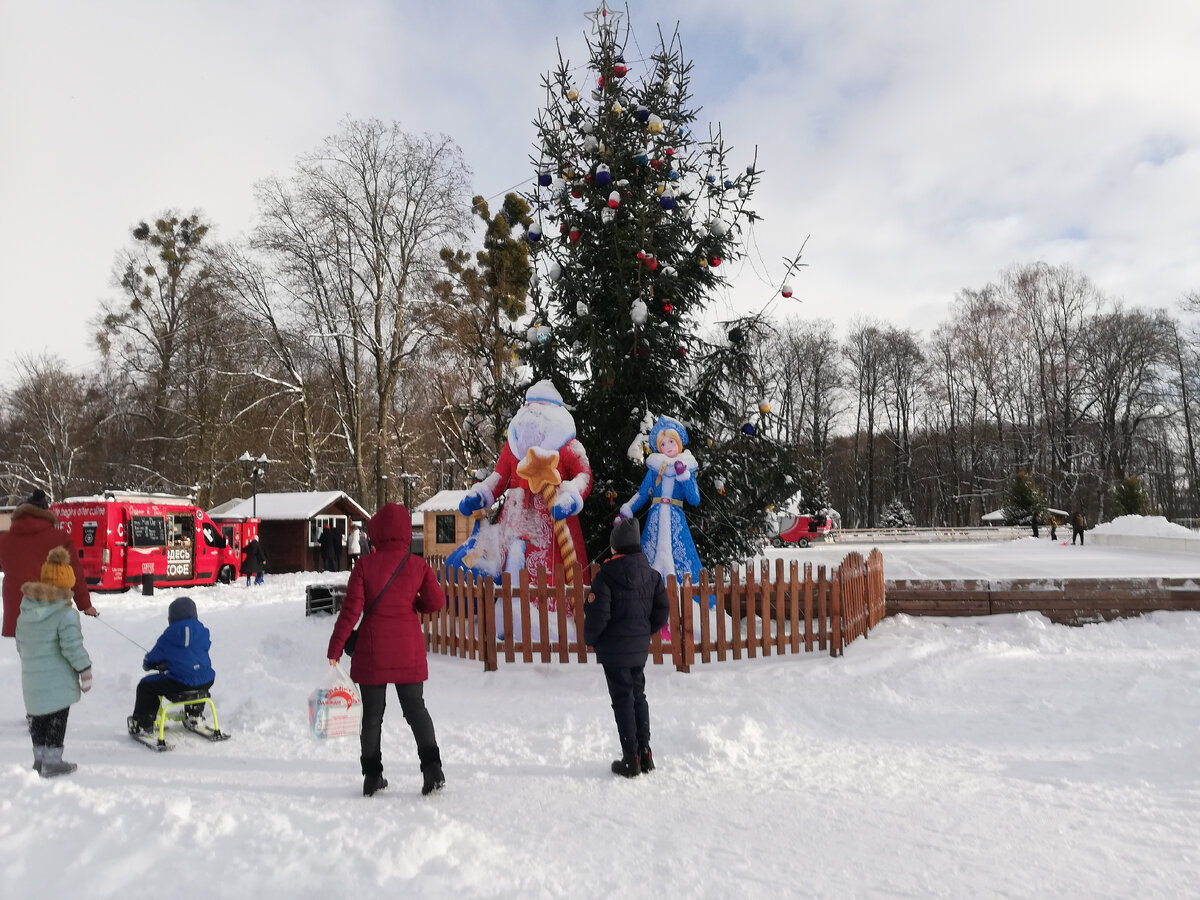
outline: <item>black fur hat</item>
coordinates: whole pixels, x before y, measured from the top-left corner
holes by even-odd
[[[48,510],[50,505],[45,491],[41,489],[36,489],[25,501],[25,503],[39,508],[44,510]]]
[[[613,527],[610,540],[610,545],[614,553],[632,553],[640,551],[640,528],[636,517],[618,521]]]

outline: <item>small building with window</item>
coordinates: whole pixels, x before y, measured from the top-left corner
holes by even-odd
[[[464,499],[468,492],[464,490],[441,490],[413,509],[414,531],[420,521],[423,525],[424,555],[427,560],[447,557],[463,542],[468,538],[475,523],[475,516],[463,516],[458,509],[460,501]]]
[[[341,490],[320,492],[292,492],[258,493],[256,498],[235,499],[214,508],[208,515],[220,526],[247,521],[256,513],[258,521],[258,537],[267,559],[267,571],[276,573],[322,570],[319,537],[327,524],[339,533],[342,549],[339,570],[346,570],[345,541],[351,522],[365,523],[370,517],[370,513]]]

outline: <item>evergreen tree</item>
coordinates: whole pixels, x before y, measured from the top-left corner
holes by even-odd
[[[740,250],[746,227],[758,217],[750,205],[761,174],[753,162],[734,172],[718,126],[700,140],[693,133],[697,116],[688,90],[692,64],[684,59],[678,32],[660,41],[640,79],[631,73],[623,55],[630,30],[617,28],[617,15],[603,5],[592,17],[598,25],[588,40],[588,73],[582,76],[561,57],[556,71],[545,76],[546,104],[537,117],[536,185],[529,196],[534,221],[526,233],[540,274],[532,292],[534,318],[523,353],[535,379],[550,377],[571,407],[594,473],[593,493],[581,516],[588,543],[603,546],[618,505],[630,495],[645,472],[638,454],[629,452],[643,419],[666,413],[686,423],[699,468],[700,508],[688,512],[701,561],[708,567],[758,551],[767,525],[767,509],[797,492],[800,467],[797,453],[774,440],[770,412],[754,362],[768,325],[757,316],[722,323],[719,336],[700,336],[701,316]]]
[[[885,528],[907,528],[915,525],[915,519],[912,513],[899,498],[895,498],[886,506],[879,523]]]
[[[1008,488],[1003,509],[1006,523],[1010,525],[1019,524],[1033,517],[1040,517],[1046,506],[1042,493],[1036,482],[1022,470],[1016,474]]]
[[[1139,478],[1131,475],[1123,478],[1113,489],[1113,505],[1117,515],[1147,515],[1150,511],[1150,502],[1146,491]]]

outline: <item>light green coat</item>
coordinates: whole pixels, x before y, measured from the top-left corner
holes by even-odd
[[[22,684],[26,712],[31,715],[45,715],[68,707],[80,699],[78,673],[91,667],[91,660],[83,646],[79,615],[72,605],[70,592],[36,582],[23,584],[23,596],[15,636],[22,667]]]

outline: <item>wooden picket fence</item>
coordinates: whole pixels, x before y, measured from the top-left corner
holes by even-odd
[[[656,633],[651,639],[650,660],[655,664],[673,663],[678,671],[688,672],[693,664],[820,650],[839,657],[845,646],[877,625],[886,613],[882,556],[877,548],[866,558],[852,552],[834,569],[790,562],[761,560],[733,569],[702,570],[697,582],[669,577],[666,586],[670,605],[669,642]],[[588,662],[590,651],[583,643],[585,585],[563,585],[562,571],[556,567],[552,586],[541,568],[533,581],[524,570],[515,585],[507,572],[501,583],[438,565],[437,572],[446,595],[446,607],[438,613],[422,617],[428,651],[482,661],[486,671],[496,670],[501,662]],[[600,566],[591,566],[593,578]]]

